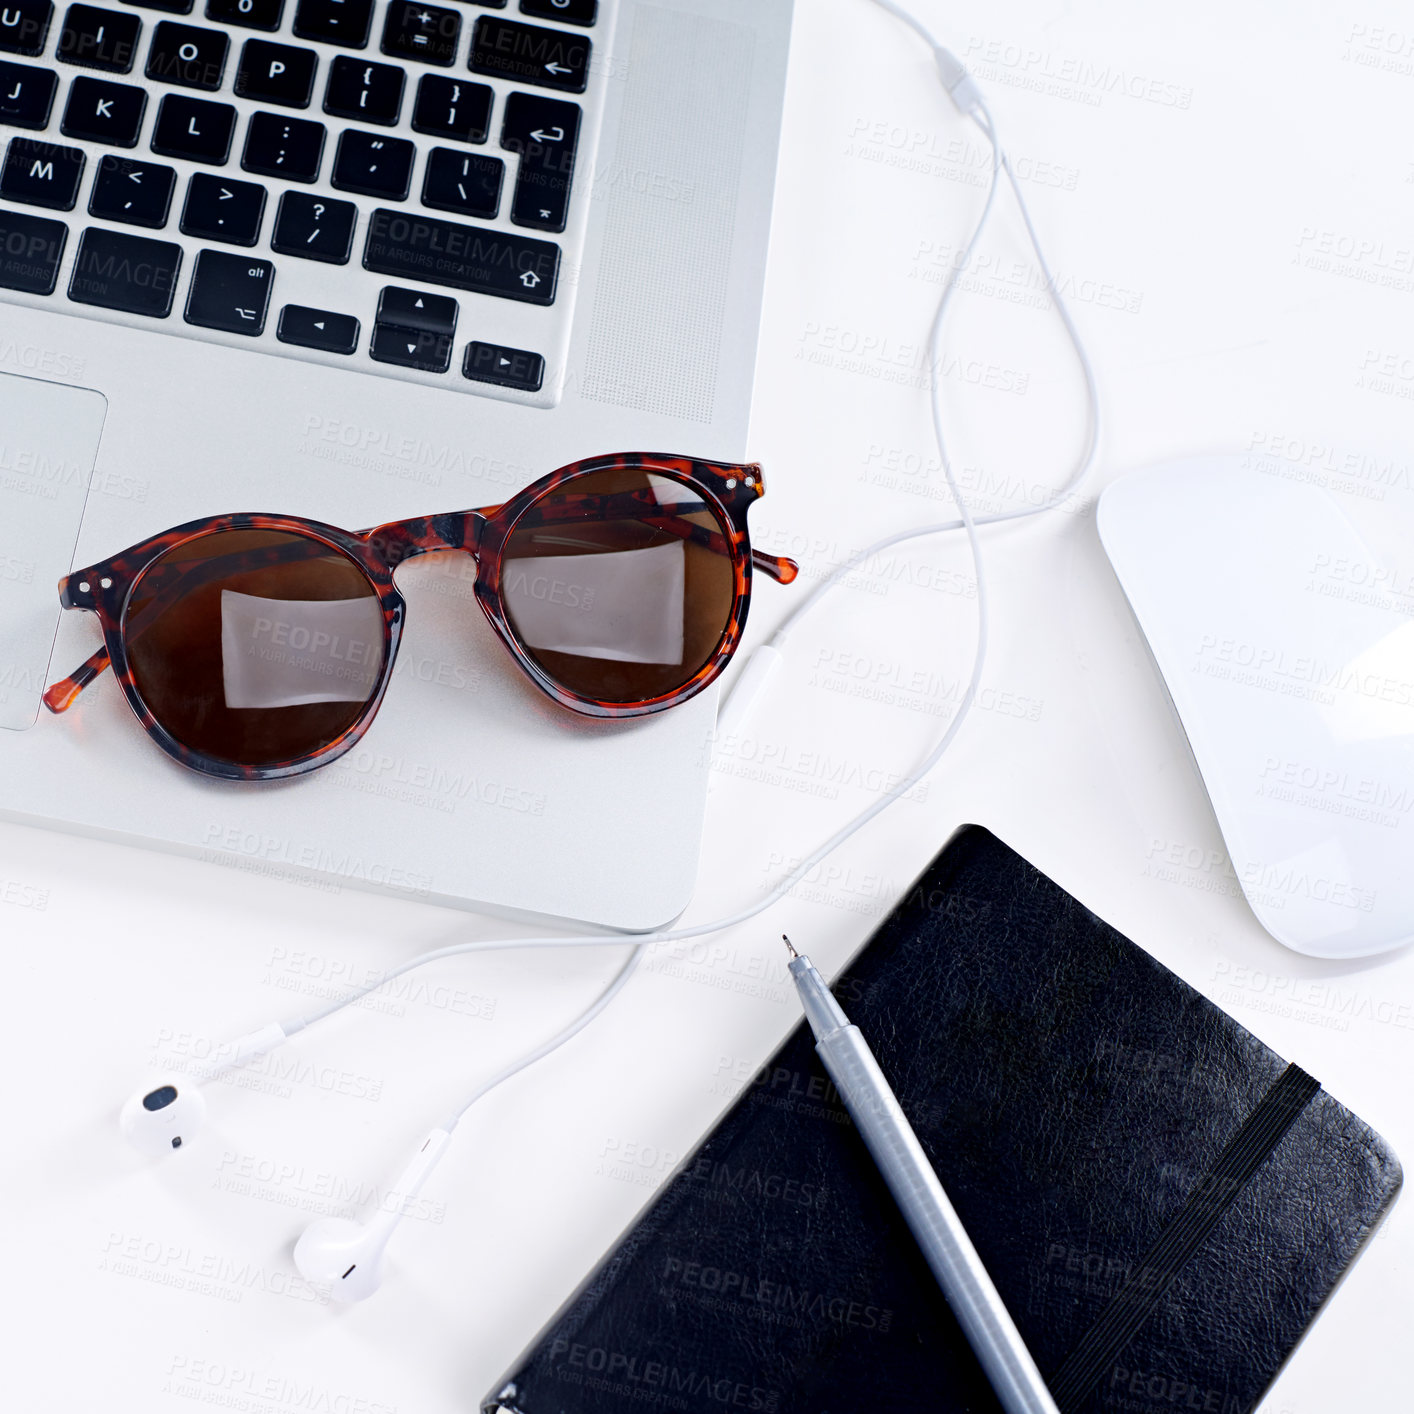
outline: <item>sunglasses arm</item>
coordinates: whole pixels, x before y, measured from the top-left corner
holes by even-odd
[[[110,658],[106,646],[98,650],[70,675],[51,684],[42,697],[45,705],[52,713],[62,713],[70,707],[83,689],[110,666]]]
[[[786,557],[771,556],[762,551],[753,549],[751,553],[753,566],[778,582],[784,584],[791,584],[799,574],[799,565],[793,560]]]

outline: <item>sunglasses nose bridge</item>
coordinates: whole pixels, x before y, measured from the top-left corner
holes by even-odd
[[[360,535],[393,570],[408,559],[426,554],[464,551],[479,561],[480,545],[487,518],[479,511],[464,511],[383,524]]]

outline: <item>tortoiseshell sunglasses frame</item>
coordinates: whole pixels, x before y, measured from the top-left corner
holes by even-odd
[[[747,527],[747,510],[765,492],[759,464],[727,464],[653,453],[629,453],[578,460],[541,478],[501,505],[391,522],[357,533],[301,517],[242,512],[192,521],[137,543],[117,555],[71,573],[58,583],[62,607],[97,613],[105,644],[70,675],[53,683],[44,694],[45,705],[55,713],[66,711],[85,687],[110,665],[129,705],[148,735],[171,758],[208,776],[233,780],[272,780],[306,773],[339,758],[359,741],[377,713],[393,672],[407,606],[392,577],[403,560],[430,553],[469,552],[477,562],[475,597],[490,624],[521,669],[544,694],[575,713],[595,718],[629,718],[666,710],[695,696],[721,673],[739,643],[747,619],[753,565],[781,583],[791,583],[799,571],[794,561],[750,549]],[[151,713],[134,680],[124,642],[125,613],[133,590],[145,571],[166,552],[192,539],[214,532],[245,529],[293,532],[337,550],[362,569],[379,597],[384,629],[384,664],[377,686],[352,723],[328,744],[307,755],[258,766],[244,765],[193,750],[174,738]],[[712,655],[692,677],[668,694],[633,702],[604,701],[571,692],[548,675],[521,645],[510,623],[501,596],[502,549],[518,521],[540,498],[585,475],[608,470],[644,470],[689,485],[718,516],[734,572],[734,595],[730,618]]]

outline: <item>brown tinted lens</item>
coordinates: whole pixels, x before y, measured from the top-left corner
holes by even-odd
[[[143,573],[129,599],[123,622],[126,655],[139,693],[158,722],[183,746],[221,760],[247,766],[266,766],[307,756],[329,744],[350,726],[378,687],[384,660],[384,625],[378,594],[362,569],[344,555],[312,538],[282,531],[232,530],[203,535],[166,552]]]
[[[556,682],[579,696],[610,704],[634,703],[669,694],[691,680],[711,658],[729,624],[736,590],[729,535],[717,514],[692,486],[651,470],[614,470],[585,474],[542,496],[517,520],[503,550],[501,593],[508,620],[528,655]]]

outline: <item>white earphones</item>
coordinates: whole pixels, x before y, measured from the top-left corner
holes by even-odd
[[[194,1076],[168,1076],[148,1085],[127,1100],[120,1113],[120,1131],[142,1154],[159,1155],[186,1146],[199,1130],[207,1108],[200,1084],[241,1066],[281,1044],[291,1032],[281,1024],[273,1022],[221,1046]]]
[[[967,687],[946,730],[922,760],[896,784],[814,850],[769,891],[738,913],[702,924],[627,937],[613,935],[499,939],[456,944],[414,957],[318,1012],[265,1026],[223,1047],[201,1076],[209,1079],[272,1049],[286,1038],[360,1000],[393,979],[428,963],[481,950],[528,947],[629,945],[630,955],[597,999],[568,1026],[482,1083],[445,1127],[431,1131],[378,1212],[364,1225],[345,1219],[319,1219],[294,1244],[297,1269],[311,1282],[328,1283],[335,1301],[363,1300],[380,1286],[386,1249],[403,1214],[442,1155],[456,1123],[481,1096],[563,1045],[599,1015],[627,983],[649,944],[678,941],[718,932],[754,917],[786,895],[840,844],[913,787],[933,768],[954,740],[978,692],[987,647],[988,605],[977,526],[1039,515],[1061,504],[1081,482],[1097,457],[1100,422],[1099,398],[1093,369],[1044,256],[1015,174],[1000,146],[989,110],[962,63],[894,0],[874,0],[920,34],[931,48],[944,87],[959,112],[977,125],[992,146],[992,173],[984,207],[960,258],[951,269],[936,309],[929,341],[931,409],[943,473],[961,518],[902,530],[873,543],[836,567],[797,604],[770,639],[745,660],[719,713],[718,734],[735,729],[783,660],[781,648],[790,629],[830,591],[871,557],[901,541],[962,529],[967,534],[976,575],[977,643]],[[943,328],[950,301],[987,224],[1002,173],[1008,178],[1051,298],[1075,352],[1084,381],[1090,434],[1070,473],[1049,499],[1014,510],[973,517],[957,484],[943,433],[939,375]],[[161,1082],[130,1099],[122,1111],[122,1132],[144,1152],[161,1153],[185,1146],[199,1125],[205,1107],[198,1083],[186,1078]]]
[[[396,1227],[439,1160],[451,1135],[445,1128],[431,1131],[372,1219],[365,1224],[339,1218],[320,1219],[307,1228],[294,1245],[294,1261],[301,1275],[312,1284],[328,1284],[332,1300],[348,1303],[363,1300],[377,1290],[382,1280],[382,1270],[386,1249]]]
[[[129,1098],[120,1112],[120,1129],[133,1146],[145,1154],[157,1155],[181,1148],[199,1128],[206,1111],[205,1099],[199,1086],[182,1077],[164,1077],[155,1085]]]

